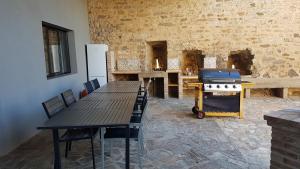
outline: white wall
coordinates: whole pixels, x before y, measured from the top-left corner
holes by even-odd
[[[89,43],[89,35],[87,9],[85,0],[0,0],[0,96],[0,156],[7,153],[37,133],[36,127],[43,123],[47,119],[41,104],[44,101],[52,97],[69,88],[73,89],[76,95],[83,87],[83,83],[86,79],[85,56],[84,44]],[[75,39],[77,63],[77,73],[75,74],[47,80],[46,73],[41,21],[45,21],[54,24],[73,30],[75,34]]]

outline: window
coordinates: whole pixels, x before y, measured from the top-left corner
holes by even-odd
[[[70,54],[69,49],[68,36],[68,32],[72,31],[55,25],[54,25],[44,22],[42,22],[43,32],[44,45],[45,57],[46,68],[47,78],[50,78],[62,75],[71,73]]]

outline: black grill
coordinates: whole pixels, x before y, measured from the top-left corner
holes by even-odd
[[[199,81],[203,83],[227,83],[232,84],[234,83],[239,84],[241,83],[241,79],[239,71],[235,69],[201,69],[199,73]]]

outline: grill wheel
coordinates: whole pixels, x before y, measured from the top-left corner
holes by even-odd
[[[192,111],[195,115],[198,114],[199,111],[197,107],[196,109],[195,105],[192,109]]]
[[[203,119],[205,117],[205,113],[201,111],[199,111],[197,115],[198,120],[199,119]]]
[[[192,112],[196,115],[198,119],[203,119],[205,117],[205,113],[203,111],[199,111],[199,109],[198,108],[194,106],[192,109]]]

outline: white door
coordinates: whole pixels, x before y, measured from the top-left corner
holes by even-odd
[[[88,44],[86,45],[87,55],[87,60],[88,74],[89,80],[93,80],[93,79],[97,78],[101,86],[102,86],[107,83],[107,75],[106,58],[106,54],[108,50],[108,46],[104,44]]]

